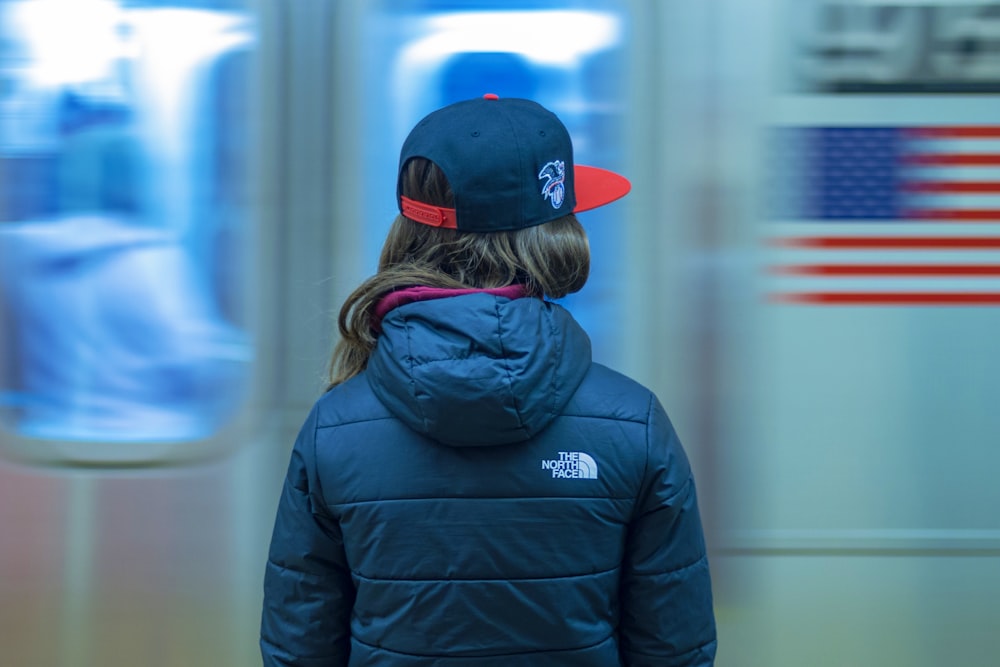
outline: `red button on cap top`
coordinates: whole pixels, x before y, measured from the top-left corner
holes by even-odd
[[[496,94],[492,93],[488,93],[483,96],[483,99],[490,100],[498,100],[499,98],[500,97]]]

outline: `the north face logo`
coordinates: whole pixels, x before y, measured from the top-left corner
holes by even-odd
[[[598,467],[596,461],[588,454],[581,452],[559,452],[559,459],[542,460],[541,464],[542,470],[552,470],[552,478],[571,478],[598,479]]]

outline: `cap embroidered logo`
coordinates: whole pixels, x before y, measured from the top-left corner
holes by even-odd
[[[560,208],[565,198],[565,162],[560,160],[557,160],[549,162],[543,167],[538,176],[539,180],[546,179],[542,187],[541,192],[544,199],[548,199],[554,209]]]

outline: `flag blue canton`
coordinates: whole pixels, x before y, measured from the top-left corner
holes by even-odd
[[[772,217],[779,219],[856,220],[896,220],[905,216],[900,171],[903,149],[903,133],[896,128],[841,127],[823,128],[777,128],[772,145],[776,151],[771,164],[777,173],[772,189]]]

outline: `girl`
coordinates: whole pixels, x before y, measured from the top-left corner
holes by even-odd
[[[413,128],[401,151],[397,193],[400,212],[387,237],[377,271],[347,299],[340,313],[340,340],[331,362],[330,389],[316,402],[296,442],[279,507],[266,572],[261,644],[265,666],[323,666],[572,667],[706,666],[714,664],[716,640],[709,572],[692,474],[681,444],[656,396],[639,384],[591,360],[590,340],[566,310],[548,300],[581,290],[589,273],[588,239],[573,213],[608,203],[628,193],[628,180],[604,170],[574,165],[570,136],[555,115],[531,101],[488,96],[438,109]]]

